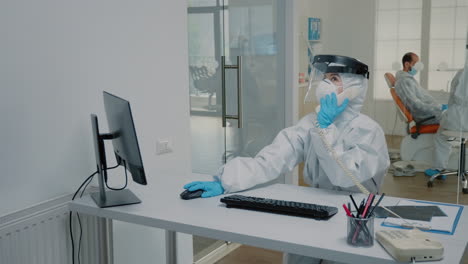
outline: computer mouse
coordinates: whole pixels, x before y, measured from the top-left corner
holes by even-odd
[[[198,198],[201,197],[201,196],[204,191],[200,189],[199,190],[191,191],[189,191],[188,189],[184,191],[180,194],[181,199],[187,200],[192,199]]]

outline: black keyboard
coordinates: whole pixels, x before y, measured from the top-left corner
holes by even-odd
[[[220,199],[221,202],[226,204],[226,208],[237,208],[244,209],[267,212],[281,214],[305,217],[323,220],[328,219],[337,213],[338,209],[335,207],[313,204],[289,201],[262,198],[239,195],[230,195]]]

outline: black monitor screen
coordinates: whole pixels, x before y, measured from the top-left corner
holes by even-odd
[[[128,101],[107,92],[103,92],[105,110],[108,122],[109,132],[113,136],[112,143],[118,164],[123,165],[124,162],[131,174],[134,181],[141,184],[145,185],[147,184],[139,147],[130,107],[130,103]]]

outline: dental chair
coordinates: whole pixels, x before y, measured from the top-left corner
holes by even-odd
[[[407,127],[406,130],[407,134],[402,141],[400,147],[400,152],[401,160],[407,162],[413,166],[417,172],[422,172],[429,168],[432,161],[432,156],[434,145],[434,137],[440,125],[436,124],[425,125],[421,123],[435,117],[432,117],[419,121],[415,120],[410,112],[406,107],[397,94],[394,87],[396,80],[395,76],[391,73],[385,73],[384,76],[397,109],[400,119],[405,122]]]
[[[422,172],[431,167],[434,148],[434,137],[439,128],[438,124],[425,125],[420,123],[427,121],[432,117],[417,122],[403,103],[396,93],[394,86],[396,81],[394,75],[390,73],[385,73],[384,77],[390,90],[393,99],[397,107],[400,118],[407,124],[407,131],[408,135],[403,139],[400,148],[400,154],[402,161],[406,161],[414,167],[416,171]],[[459,151],[451,151],[447,170],[439,174],[436,174],[430,177],[427,183],[427,187],[432,187],[435,179],[442,175],[458,175],[462,185],[463,194],[468,194],[468,172],[465,166],[466,161],[465,154],[466,141],[468,138],[468,132],[444,130],[443,133],[447,136],[458,140],[451,143],[454,150],[459,146]],[[459,145],[456,143],[460,141]]]

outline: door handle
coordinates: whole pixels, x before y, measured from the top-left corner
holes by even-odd
[[[222,76],[222,126],[226,128],[226,119],[234,119],[238,120],[238,128],[243,128],[243,122],[242,99],[242,57],[237,55],[237,65],[225,65],[225,56],[221,56]],[[226,92],[225,73],[226,69],[237,69],[237,97],[238,111],[237,115],[227,115],[226,110]]]

